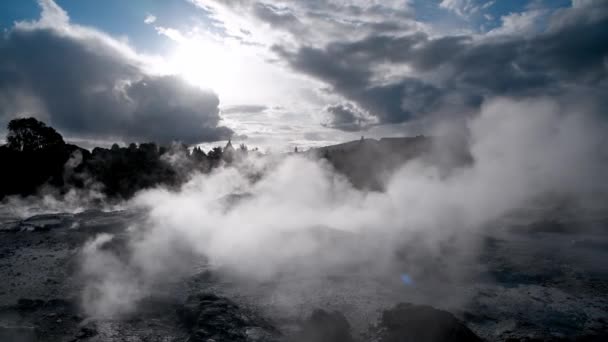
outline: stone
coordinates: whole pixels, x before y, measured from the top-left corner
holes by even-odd
[[[482,340],[466,326],[457,319],[450,313],[446,311],[436,309],[430,306],[405,303],[401,303],[391,309],[385,310],[377,327],[376,332],[379,342],[458,342],[481,342]]]
[[[311,315],[302,325],[300,331],[293,336],[291,340],[294,342],[354,342],[354,339],[351,334],[351,329],[350,325],[342,313],[337,311],[331,312],[327,312],[318,308]]]

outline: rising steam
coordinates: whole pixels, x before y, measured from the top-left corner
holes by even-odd
[[[563,112],[552,100],[518,101],[503,99],[488,103],[468,124],[468,140],[473,163],[444,174],[435,166],[422,160],[413,160],[404,165],[387,180],[387,190],[383,192],[368,192],[357,190],[323,161],[301,156],[258,159],[253,158],[233,167],[221,168],[208,175],[197,174],[178,191],[156,189],[140,193],[128,205],[147,210],[146,220],[131,227],[126,236],[100,235],[83,247],[83,271],[87,281],[83,297],[85,307],[91,315],[110,315],[127,312],[141,299],[169,280],[192,272],[198,265],[208,264],[247,281],[270,281],[287,272],[298,272],[302,279],[311,279],[356,265],[369,265],[368,271],[387,269],[395,256],[409,246],[409,260],[416,260],[416,252],[423,249],[426,256],[441,255],[444,244],[448,243],[454,256],[448,274],[459,275],[462,270],[460,263],[472,262],[478,245],[478,237],[493,220],[536,201],[567,198],[574,204],[584,206],[585,200],[604,193],[602,174],[607,174],[605,128],[604,122],[590,113]],[[428,269],[419,263],[407,266],[413,281],[424,276]]]

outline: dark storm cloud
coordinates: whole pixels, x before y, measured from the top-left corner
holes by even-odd
[[[232,106],[222,109],[222,113],[227,114],[254,114],[261,113],[267,110],[268,108],[267,106],[263,105],[255,105],[251,104],[253,105],[240,105]]]
[[[144,138],[148,137],[154,141],[169,142],[176,139],[189,143],[224,140],[233,134],[232,130],[225,127],[218,127],[219,120],[218,99],[214,94],[201,91],[199,88],[189,85],[179,78],[174,76],[154,77],[148,76],[126,87],[126,93],[129,99],[137,104],[132,117],[137,126],[126,130],[124,134],[139,134]]]
[[[294,55],[278,47],[274,47],[276,51],[288,60],[292,67],[322,80],[331,85],[335,91],[369,111],[383,123],[396,123],[406,121],[416,114],[423,114],[435,108],[441,99],[443,93],[434,86],[415,78],[404,78],[400,82],[384,85],[373,86],[371,79],[373,75],[371,67],[381,59],[399,59],[395,56],[378,54],[376,49],[367,50],[361,46],[365,45],[359,42],[346,47],[342,42],[337,46],[331,46],[326,49],[302,48]],[[386,44],[386,37],[380,37]],[[377,42],[371,42],[372,46]]]
[[[325,111],[329,116],[329,121],[323,124],[323,126],[337,129],[345,131],[359,131],[364,128],[363,114],[350,104],[338,104],[325,107]]]
[[[260,3],[258,2],[253,5],[253,11],[255,16],[271,25],[275,27],[286,27],[290,28],[301,24],[296,16],[288,11],[282,9],[273,5]]]
[[[127,141],[155,141],[163,143],[179,140],[188,143],[221,140],[233,134],[229,128],[219,126],[219,101],[216,95],[189,85],[180,79],[170,76],[152,76],[145,73],[140,63],[113,45],[106,36],[89,34],[80,36],[67,34],[52,28],[40,28],[24,29],[16,27],[2,37],[0,41],[0,100],[15,95],[23,95],[36,100],[42,113],[29,111],[26,104],[3,103],[0,113],[4,121],[15,115],[37,115],[66,135],[74,137],[105,139],[119,139]]]
[[[422,32],[407,33],[400,35],[371,35],[363,39],[346,42],[332,42],[322,47],[302,46],[292,50],[278,45],[273,48],[294,69],[326,82],[337,93],[360,106],[378,118],[380,123],[397,123],[453,105],[475,109],[487,98],[497,96],[529,97],[534,96],[557,96],[574,87],[607,87],[608,44],[601,43],[608,41],[608,3],[595,2],[594,6],[557,11],[550,20],[547,31],[526,37],[513,35],[492,37],[448,36],[434,39]],[[411,71],[404,72],[401,78],[387,83],[377,83],[375,67],[388,64],[396,66],[407,65]],[[347,131],[353,126],[345,125]]]

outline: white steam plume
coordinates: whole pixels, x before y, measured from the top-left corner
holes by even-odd
[[[592,195],[606,193],[601,177],[606,172],[605,123],[590,113],[563,112],[552,100],[517,101],[500,99],[487,104],[468,124],[471,153],[475,162],[445,175],[435,167],[420,160],[411,161],[392,175],[385,192],[363,192],[352,187],[347,180],[333,171],[325,162],[294,156],[272,161],[250,160],[246,166],[219,169],[209,175],[197,174],[177,192],[160,189],[143,192],[132,201],[132,205],[149,210],[146,221],[132,227],[125,247],[128,252],[121,258],[112,257],[112,249],[102,248],[109,238],[104,236],[89,243],[84,249],[84,268],[90,280],[85,289],[85,306],[91,314],[111,314],[128,311],[132,305],[168,278],[187,273],[203,258],[215,266],[248,280],[272,280],[287,272],[298,272],[311,279],[351,265],[372,265],[368,270],[382,270],[402,247],[439,254],[443,244],[449,241],[455,264],[466,262],[478,247],[476,235],[491,221],[541,198],[560,196],[582,201]],[[249,175],[263,172],[262,180],[251,182]],[[415,276],[426,272],[421,266],[412,270]],[[460,265],[455,265],[452,274],[458,276]]]

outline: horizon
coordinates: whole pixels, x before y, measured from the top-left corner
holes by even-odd
[[[424,135],[404,136],[386,136],[375,138],[370,138],[363,135],[358,139],[354,140],[328,142],[330,146],[321,141],[311,145],[297,145],[297,142],[292,142],[283,148],[268,145],[266,149],[262,149],[258,146],[251,146],[247,145],[247,139],[239,140],[230,139],[217,141],[208,143],[202,143],[187,145],[189,149],[200,148],[204,151],[209,151],[215,147],[224,147],[230,140],[235,145],[245,144],[250,149],[258,149],[262,154],[273,153],[288,153],[293,151],[296,146],[300,152],[306,152],[315,149],[359,141],[363,138],[369,140],[379,141],[383,139],[401,139],[422,137],[429,137]],[[105,141],[97,141],[86,139],[65,139],[66,144],[72,144],[90,151],[97,147],[102,148],[109,149],[112,145],[116,144],[122,148],[128,147],[132,142],[137,145],[149,143],[154,143],[160,146],[170,146],[176,144],[180,144],[183,142],[175,141],[165,144],[159,144],[153,141],[138,142],[134,141],[129,142],[117,141],[119,142]],[[7,144],[7,141],[3,139],[0,142],[0,146]],[[59,130],[58,133],[62,134]]]

